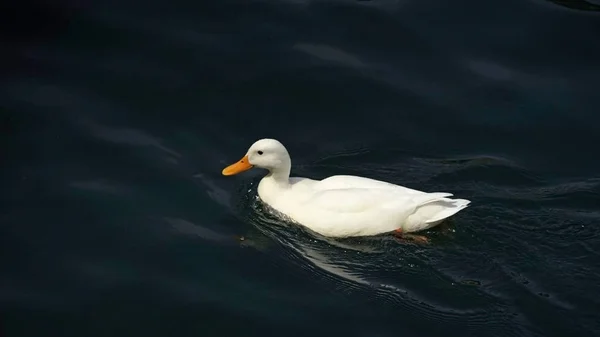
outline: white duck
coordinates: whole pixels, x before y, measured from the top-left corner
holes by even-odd
[[[255,142],[241,160],[223,169],[222,174],[228,176],[237,174],[255,166],[270,171],[260,182],[258,188],[258,195],[263,202],[300,224],[323,236],[334,237],[371,236],[391,232],[404,236],[408,233],[424,230],[435,226],[468,206],[471,201],[463,199],[450,199],[451,193],[428,193],[364,177],[344,175],[336,175],[319,181],[307,178],[295,177],[290,178],[291,160],[287,150],[279,141],[272,139],[262,139]]]

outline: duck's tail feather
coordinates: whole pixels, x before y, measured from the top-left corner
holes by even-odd
[[[416,206],[419,207],[434,202],[442,200],[450,200],[452,199],[446,199],[454,194],[442,192],[436,192],[434,193],[428,193],[418,197],[414,200]]]
[[[441,221],[454,215],[460,211],[468,207],[471,201],[464,199],[443,199],[451,205],[447,206],[440,211],[435,214],[430,218],[426,220],[426,223],[429,224]]]

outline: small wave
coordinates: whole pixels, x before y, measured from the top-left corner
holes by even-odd
[[[596,12],[600,11],[600,5],[590,2],[583,0],[546,0],[559,6],[571,9],[579,10],[584,11]]]
[[[73,181],[69,183],[70,186],[77,189],[117,195],[126,195],[131,193],[131,191],[125,187],[114,184],[105,180],[86,180],[82,181]]]
[[[221,242],[228,242],[232,241],[232,238],[222,234],[216,232],[208,228],[197,225],[183,219],[166,217],[163,219],[168,222],[177,232],[184,234],[197,236],[203,239],[208,241]]]

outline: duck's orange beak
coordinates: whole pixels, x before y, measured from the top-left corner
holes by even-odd
[[[242,158],[242,159],[235,163],[224,168],[222,172],[223,175],[228,176],[234,175],[248,170],[252,168],[253,167],[249,162],[247,155]]]

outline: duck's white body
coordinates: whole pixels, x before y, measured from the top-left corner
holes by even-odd
[[[272,139],[264,139],[256,142],[241,161],[226,168],[222,174],[229,175],[238,173],[254,166],[262,167],[271,171],[259,182],[258,191],[260,199],[274,209],[298,223],[324,236],[335,237],[370,236],[399,230],[404,233],[420,231],[433,227],[468,206],[470,201],[463,199],[450,199],[451,193],[428,193],[368,178],[345,175],[333,176],[319,181],[307,178],[289,177],[291,161],[286,149],[281,143]]]
[[[261,180],[258,189],[259,197],[268,205],[299,223],[322,235],[331,237],[371,236],[400,229],[403,233],[421,231],[432,227],[463,209],[470,203],[466,200],[453,200],[446,197],[453,195],[448,193],[427,193],[363,177],[342,175],[330,177],[320,181],[306,178],[290,178],[287,184],[279,184],[269,175]]]

